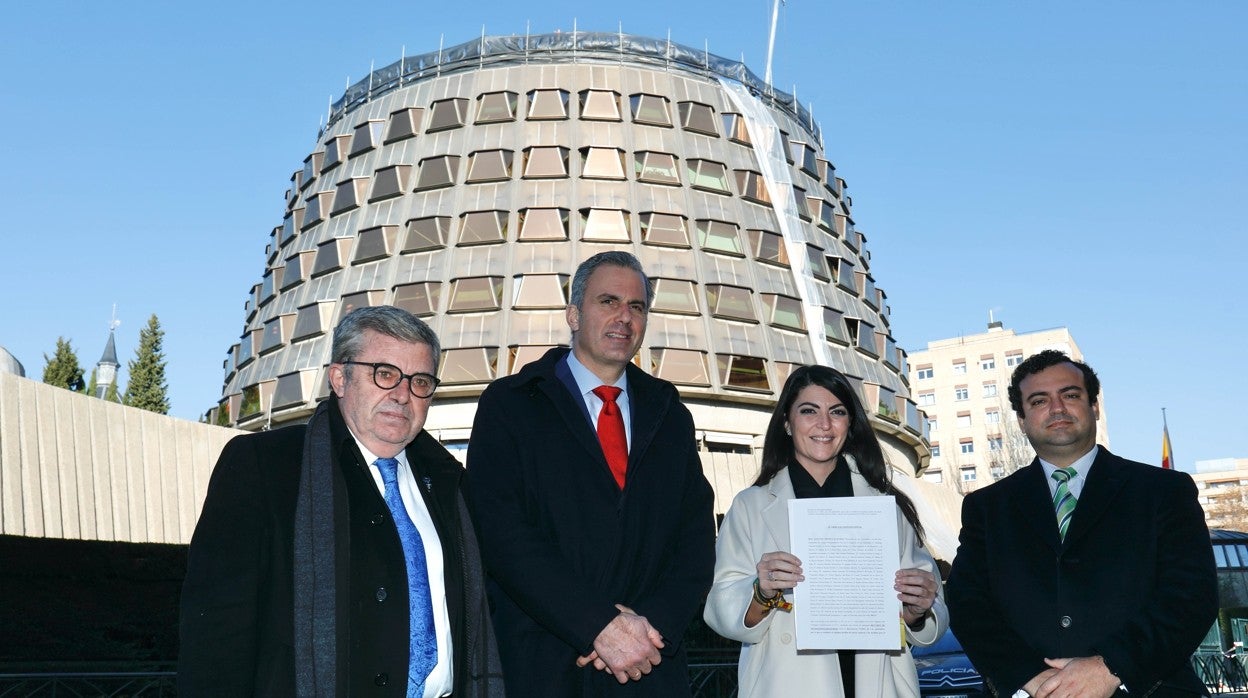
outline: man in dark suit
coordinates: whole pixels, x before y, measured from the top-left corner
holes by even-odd
[[[502,695],[502,684],[474,532],[460,494],[461,466],[423,427],[436,383],[439,340],[426,324],[405,311],[387,306],[360,308],[346,316],[335,330],[328,376],[333,393],[304,425],[236,437],[226,445],[215,468],[192,542],[181,603],[181,648],[178,687],[181,696],[334,696],[481,697]]]
[[[1030,466],[963,499],[961,542],[946,589],[952,627],[992,692],[999,696],[1071,697],[1126,695],[1159,698],[1202,695],[1206,690],[1190,668],[1189,658],[1214,621],[1218,606],[1215,570],[1209,534],[1189,475],[1122,459],[1096,444],[1099,380],[1091,368],[1053,349],[1029,357],[1015,369],[1009,390],[1010,403],[1038,457]]]
[[[603,252],[582,263],[575,273],[566,319],[573,333],[571,351],[557,347],[513,376],[495,381],[479,400],[468,453],[469,502],[480,536],[509,698],[618,695],[677,696],[690,694],[682,637],[712,582],[714,555],[712,496],[696,451],[692,419],[673,386],[631,365],[644,337],[652,291],[637,259],[625,252]]]

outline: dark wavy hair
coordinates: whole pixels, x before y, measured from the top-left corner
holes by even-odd
[[[892,485],[881,448],[862,405],[849,379],[837,370],[822,365],[809,365],[797,368],[791,373],[782,390],[765,434],[760,475],[753,484],[759,486],[767,484],[783,469],[796,461],[793,439],[786,431],[785,424],[789,412],[803,388],[815,385],[828,390],[843,403],[850,413],[849,429],[842,452],[853,457],[861,474],[872,487],[883,493],[894,497],[903,514],[914,530],[921,545],[924,539],[924,530],[912,500]]]

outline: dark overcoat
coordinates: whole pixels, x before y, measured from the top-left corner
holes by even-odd
[[[306,424],[271,431],[238,436],[226,444],[214,469],[202,511],[191,542],[181,604],[178,691],[183,696],[295,696],[294,623],[294,559],[295,513]],[[347,666],[339,668],[341,688],[350,696],[405,696],[408,661],[408,600],[406,570],[400,541],[388,509],[338,409],[336,397],[331,397],[328,413],[333,466],[341,469],[349,502],[349,530],[339,530],[339,565],[350,587],[339,591],[337,607]],[[442,542],[448,610],[451,619],[456,695],[486,695],[493,644],[475,541],[460,502],[461,465],[431,436],[422,430],[405,451]]]
[[[997,483],[967,495],[963,502],[960,543],[946,591],[952,626],[969,657],[998,695],[1008,696],[1046,668],[1043,659],[1100,655],[1133,696],[1190,696],[1204,689],[1190,668],[1189,658],[1213,624],[1219,606],[1211,542],[1191,476],[1123,459],[1100,447],[1082,490],[1064,543],[1060,538],[1045,472],[1038,461]]]
[[[631,420],[631,440],[625,488],[617,487],[564,359],[569,349],[555,348],[517,374],[494,382],[479,400],[468,453],[468,498],[479,533],[508,694],[511,698],[616,695],[680,696],[690,694],[682,637],[690,620],[697,614],[712,581],[714,558],[713,496],[697,454],[692,419],[673,386],[630,365],[626,368]],[[663,634],[662,663],[640,681],[621,686],[605,672],[575,666],[576,657],[590,653],[597,636],[617,614],[616,603],[632,608]]]

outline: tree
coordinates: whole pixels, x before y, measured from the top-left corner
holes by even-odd
[[[996,432],[988,434],[989,441],[987,458],[991,476],[995,482],[1030,464],[1035,456],[1029,441],[1019,426],[1015,413],[1006,400],[1000,400],[998,409],[999,421]]]
[[[45,352],[44,357],[46,362],[43,374],[43,380],[45,384],[55,385],[79,393],[84,392],[85,386],[83,379],[83,371],[79,364],[78,358],[69,341],[58,336],[54,357],[49,358]]]
[[[122,401],[126,405],[166,415],[169,409],[165,371],[165,358],[162,351],[163,333],[157,316],[153,314],[150,318],[146,327],[141,330],[135,358],[128,363],[128,382]]]

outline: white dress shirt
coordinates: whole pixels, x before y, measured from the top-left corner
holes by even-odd
[[[426,558],[438,652],[436,664],[425,682],[424,698],[437,698],[450,695],[453,689],[453,661],[449,614],[446,598],[444,567],[445,563],[439,536],[431,515],[418,488],[418,484],[407,459],[405,451],[400,451],[395,457],[401,466],[397,469],[397,484],[406,510],[421,536]],[[369,470],[384,499],[385,485],[378,467],[375,463],[377,456],[369,451],[357,438],[356,443],[369,466]]]
[[[573,352],[568,352],[567,359],[569,368],[587,408],[596,433],[598,418],[604,402],[592,391],[604,383],[578,360]],[[626,441],[631,451],[631,415],[627,387],[626,373],[621,373],[620,378],[612,385],[621,389],[621,393],[617,398],[616,403],[620,410],[626,433]]]

